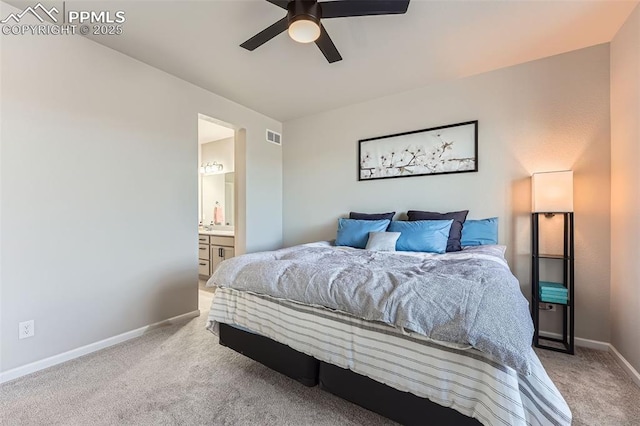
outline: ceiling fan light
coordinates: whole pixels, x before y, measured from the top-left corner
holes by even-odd
[[[319,24],[309,19],[299,19],[290,23],[288,29],[288,33],[291,38],[295,41],[301,43],[309,43],[313,42],[319,38],[321,32]]]

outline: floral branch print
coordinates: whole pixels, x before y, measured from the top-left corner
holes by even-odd
[[[386,152],[375,158],[368,152],[363,153],[360,160],[360,168],[361,178],[368,179],[381,177],[404,176],[416,174],[427,174],[452,171],[469,170],[475,166],[475,159],[471,157],[453,158],[448,157],[454,147],[454,141],[445,140],[442,133],[434,135],[440,143],[428,150],[420,146],[407,146],[403,149]]]

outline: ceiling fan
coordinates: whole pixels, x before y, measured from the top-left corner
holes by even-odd
[[[315,42],[329,63],[337,62],[343,59],[322,24],[321,19],[374,15],[403,14],[407,11],[410,0],[346,0],[319,2],[315,0],[266,0],[269,2],[286,10],[288,15],[241,44],[240,46],[248,50],[252,51],[288,29],[289,36],[294,40],[301,43],[308,43]]]

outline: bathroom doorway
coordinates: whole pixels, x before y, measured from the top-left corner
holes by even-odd
[[[206,284],[212,273],[221,262],[234,256],[236,251],[237,204],[238,192],[236,173],[236,130],[233,126],[199,113],[198,118],[198,258],[200,309],[208,310],[213,291],[212,287],[207,289]]]

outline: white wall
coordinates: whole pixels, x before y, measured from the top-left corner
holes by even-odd
[[[609,196],[610,190],[609,45],[601,45],[435,86],[418,89],[284,123],[284,242],[289,245],[315,240],[335,238],[336,219],[352,211],[375,212],[420,209],[439,211],[470,210],[469,218],[500,216],[500,242],[509,246],[508,258],[525,294],[530,296],[530,176],[533,172],[572,169],[575,173],[576,255],[576,332],[579,337],[609,341]],[[360,139],[466,121],[479,119],[479,173],[473,173],[357,182],[357,147]],[[543,328],[549,328],[554,319],[548,318]]]
[[[197,113],[201,113],[244,128],[239,133],[240,154],[247,160],[237,168],[247,177],[239,186],[247,195],[238,203],[246,207],[246,251],[274,248],[281,245],[282,149],[265,141],[265,127],[280,131],[281,123],[79,36],[2,36],[1,59],[0,233],[1,267],[1,335],[0,372],[7,370],[155,322],[197,309]],[[18,341],[17,322],[30,319],[36,320],[36,337]],[[2,17],[16,9],[0,2]]]
[[[611,343],[633,366],[636,370],[640,372],[640,264],[637,259],[640,248],[640,6],[637,6],[611,43],[611,172],[612,182],[611,205],[611,320],[612,324]]]

